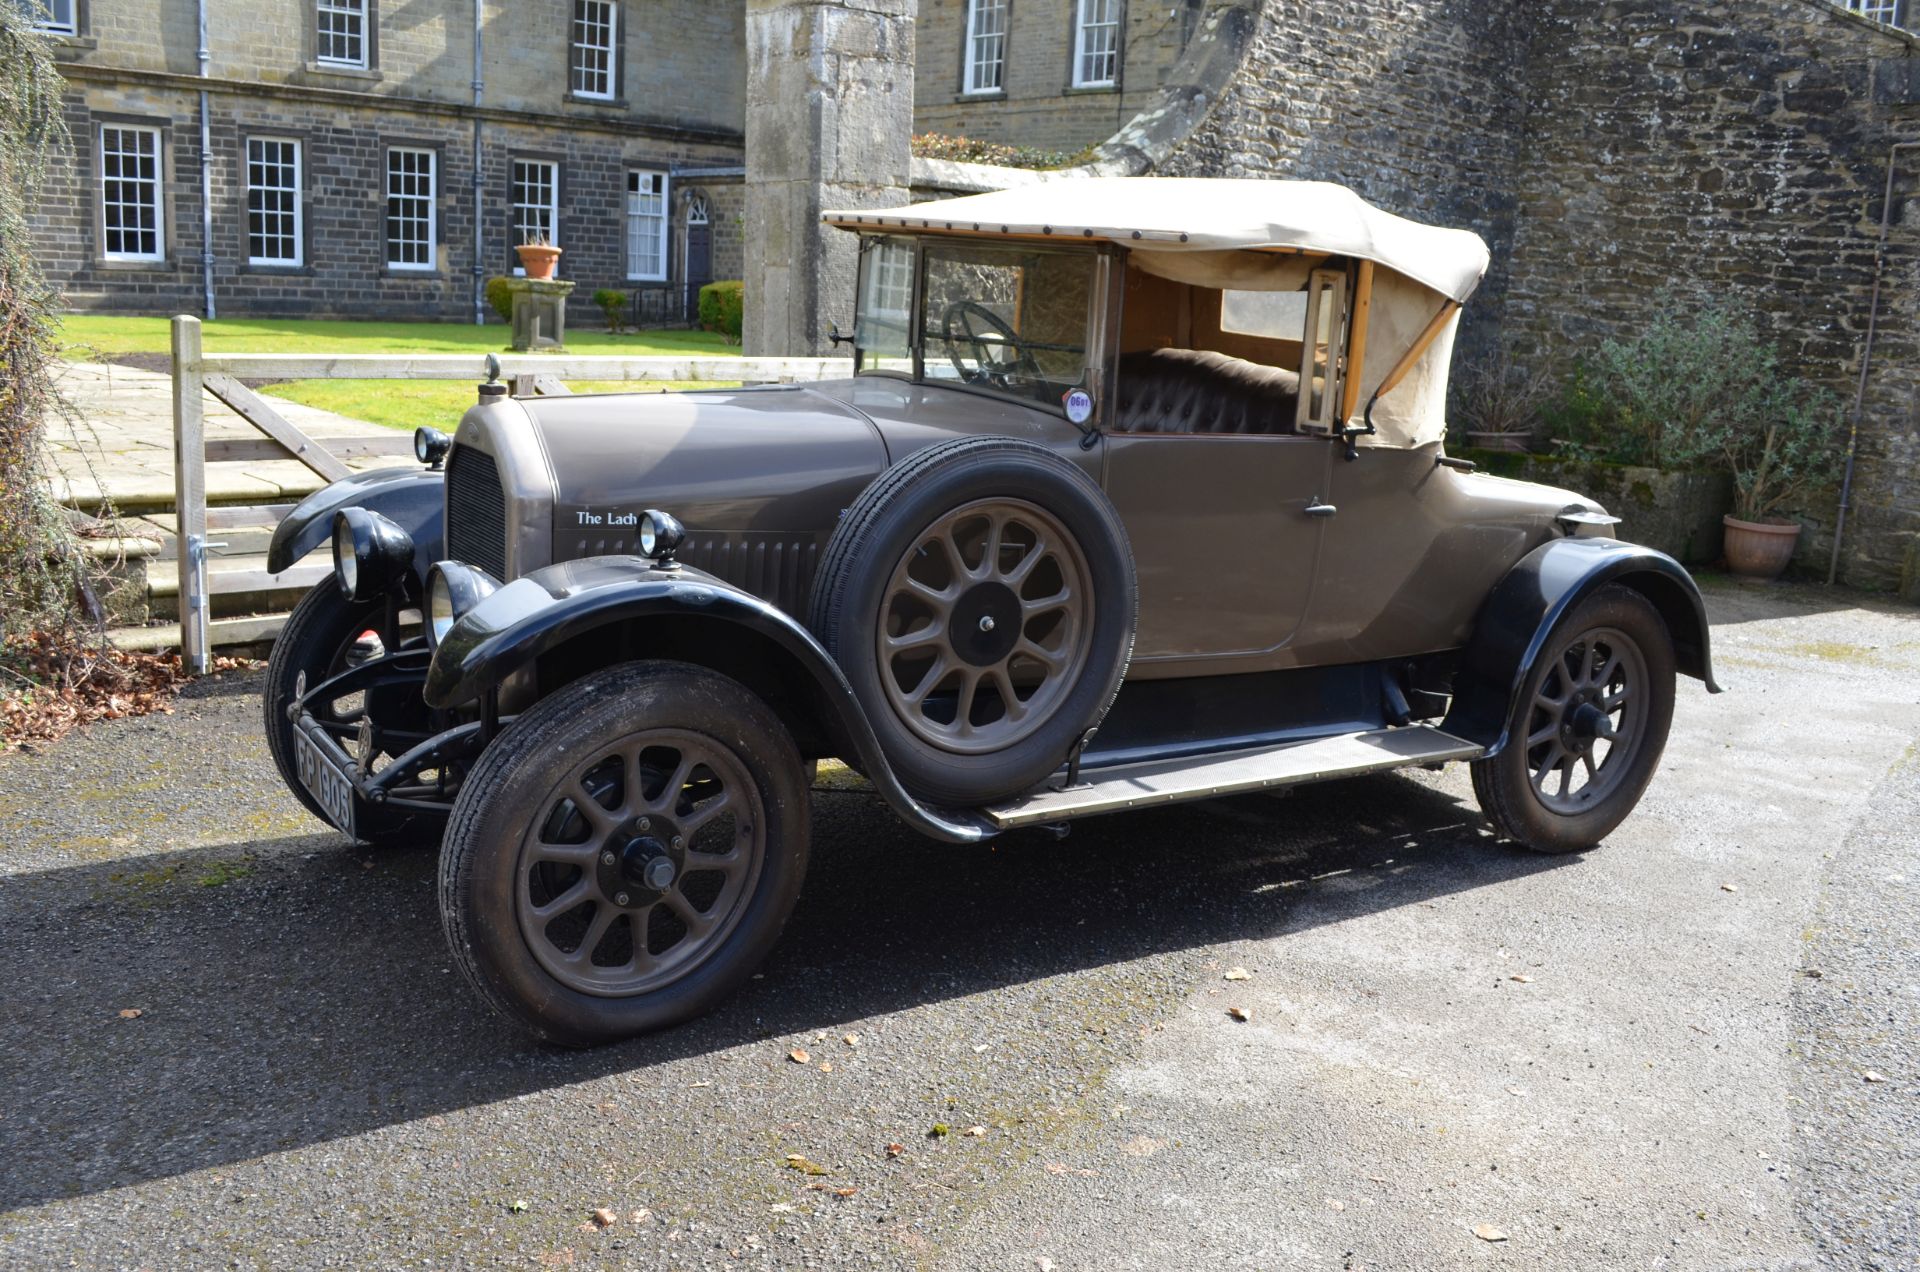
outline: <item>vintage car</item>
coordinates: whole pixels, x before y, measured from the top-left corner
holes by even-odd
[[[270,563],[280,570],[331,537],[336,573],[301,601],[274,650],[264,700],[267,740],[286,782],[312,812],[362,840],[440,839],[440,905],[453,956],[483,997],[548,1041],[581,1046],[685,1020],[739,987],[776,942],[807,869],[812,763],[842,758],[914,829],[955,844],[1123,809],[1462,760],[1494,831],[1532,849],[1562,853],[1596,846],[1634,807],[1662,755],[1680,671],[1714,687],[1698,589],[1672,558],[1612,537],[1613,516],[1576,493],[1479,474],[1443,450],[1446,380],[1459,312],[1489,264],[1480,238],[1387,215],[1333,184],[1227,180],[1089,178],[899,208],[826,214],[860,243],[850,380],[665,394],[513,397],[489,381],[452,436],[421,430],[418,469],[369,471],[310,496],[277,529]]]

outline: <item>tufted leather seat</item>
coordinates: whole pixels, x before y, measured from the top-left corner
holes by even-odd
[[[1125,354],[1120,359],[1114,428],[1120,433],[1204,433],[1275,434],[1292,432],[1299,390],[1299,374],[1210,351],[1171,348]]]

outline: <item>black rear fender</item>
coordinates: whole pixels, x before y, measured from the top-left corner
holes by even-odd
[[[1490,757],[1505,747],[1510,721],[1529,672],[1558,620],[1585,596],[1604,584],[1614,583],[1641,591],[1662,615],[1673,639],[1678,670],[1703,681],[1709,692],[1721,692],[1711,670],[1708,623],[1698,587],[1678,561],[1652,548],[1605,538],[1565,538],[1542,545],[1513,566],[1492,591],[1480,610],[1454,679],[1452,704],[1441,728],[1459,737],[1485,746]]]
[[[762,697],[780,714],[804,753],[841,755],[859,766],[897,813],[924,833],[953,842],[976,842],[994,834],[986,822],[966,812],[944,812],[923,806],[900,785],[844,675],[817,641],[790,615],[745,591],[688,566],[666,571],[636,556],[606,556],[560,563],[531,572],[496,591],[463,616],[440,642],[426,678],[425,698],[432,707],[454,708],[476,701],[525,668],[534,668],[541,695],[613,662],[673,658],[730,675]]]
[[[414,467],[389,467],[362,472],[332,483],[302,500],[276,527],[268,551],[268,570],[279,574],[331,538],[335,513],[355,506],[382,514],[408,532],[414,544],[414,566],[418,581],[423,582],[431,564],[444,557],[444,472]]]

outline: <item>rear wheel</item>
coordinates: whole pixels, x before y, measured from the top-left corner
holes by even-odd
[[[453,957],[486,1001],[548,1042],[582,1047],[676,1024],[710,1010],[743,983],[774,945],[799,894],[809,847],[808,789],[799,753],[777,716],[749,690],[717,673],[679,663],[639,662],[608,668],[563,688],[519,717],[484,752],[462,785],[439,863],[441,913]]]
[[[1674,701],[1675,664],[1671,636],[1660,614],[1643,595],[1627,587],[1608,584],[1576,604],[1555,627],[1531,670],[1509,726],[1509,742],[1499,755],[1470,765],[1475,793],[1498,833],[1536,851],[1562,853],[1592,848],[1621,823],[1636,805],[1658,764],[1669,731]]]

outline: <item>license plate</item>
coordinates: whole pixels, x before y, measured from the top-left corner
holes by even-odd
[[[315,798],[329,819],[336,827],[349,835],[353,833],[355,790],[352,782],[303,730],[294,733],[296,770],[301,782]]]

